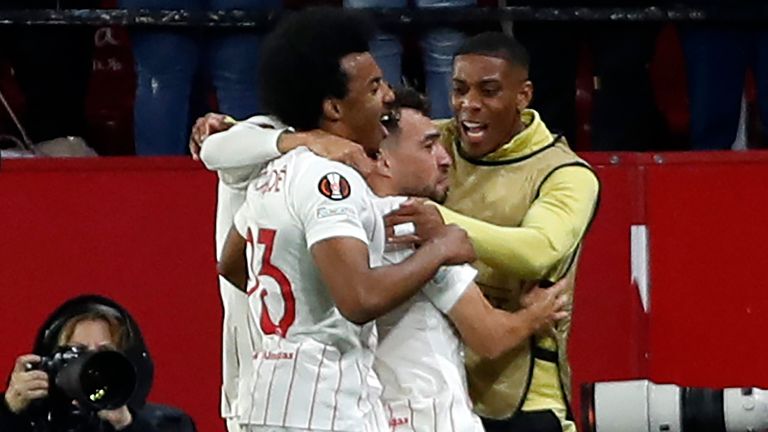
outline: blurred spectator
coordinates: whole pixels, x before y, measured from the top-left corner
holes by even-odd
[[[0,29],[0,54],[7,59],[13,70],[13,75],[23,94],[24,110],[18,113],[33,143],[67,136],[84,136],[86,131],[85,100],[91,68],[94,28],[78,26],[19,26]],[[98,7],[100,0],[3,0],[0,4],[1,9],[84,9]],[[7,115],[2,108],[2,116]]]
[[[421,44],[425,74],[425,83],[426,91],[432,101],[431,116],[435,118],[447,118],[451,116],[450,99],[450,83],[454,53],[464,39],[464,35],[459,31],[451,28],[433,28],[426,31],[421,38]],[[402,45],[397,36],[387,32],[380,32],[371,44],[371,51],[382,70],[386,80],[395,85],[401,83],[402,71]],[[403,8],[408,5],[407,0],[343,0],[344,7],[351,8]],[[420,8],[451,8],[470,7],[476,5],[476,0],[415,0],[415,7]]]
[[[95,150],[88,146],[83,139],[78,137],[69,136],[67,137],[62,137],[34,144],[31,149],[24,148],[21,142],[17,141],[13,143],[15,145],[0,144],[0,157],[5,158],[47,157],[63,157],[67,158],[78,157],[94,157],[98,156]]]
[[[551,128],[564,133],[568,141],[573,145],[576,133],[576,77],[581,46],[585,43],[591,48],[594,81],[593,106],[591,116],[592,138],[591,149],[598,151],[638,151],[656,149],[666,143],[666,126],[653,97],[648,67],[654,53],[656,39],[660,26],[654,23],[610,23],[592,22],[586,23],[514,22],[514,34],[529,50],[531,57],[530,80],[537,84],[532,105]],[[536,6],[573,7],[572,1],[551,0],[544,3],[536,2]],[[596,0],[579,3],[580,6],[606,6],[610,3]],[[519,3],[508,0],[510,6]],[[634,6],[623,1],[622,6]]]
[[[257,84],[257,73],[262,35],[240,30],[218,30],[203,34],[193,29],[136,29],[131,33],[137,73],[137,86],[134,110],[134,123],[136,150],[137,155],[185,155],[191,122],[190,97],[196,75],[200,67],[209,74],[217,93],[219,111],[228,113],[237,118],[246,118],[258,113],[260,108]],[[120,6],[129,9],[244,10],[277,9],[281,7],[281,0],[120,0]]]
[[[97,28],[94,37],[93,66],[86,103],[86,117],[88,121],[88,134],[89,142],[100,155],[135,155],[133,125],[133,111],[136,79],[134,68],[134,62],[128,29],[121,26],[105,26]],[[102,0],[102,8],[117,8],[117,0]]]
[[[710,24],[689,24],[681,27],[681,35],[686,59],[691,116],[691,141],[693,150],[719,150],[730,149],[736,137],[739,124],[747,70],[751,67],[754,73],[759,111],[764,135],[768,121],[768,31],[764,25],[748,26]]]

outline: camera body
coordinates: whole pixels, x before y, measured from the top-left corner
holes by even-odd
[[[55,379],[60,371],[70,362],[76,359],[86,352],[86,350],[78,347],[61,347],[54,352],[50,357],[41,357],[41,362],[34,364],[31,363],[27,365],[27,370],[39,370],[44,372],[48,375],[51,382],[55,382]]]

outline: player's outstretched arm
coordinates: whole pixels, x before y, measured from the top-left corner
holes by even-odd
[[[530,302],[529,306],[514,313],[494,308],[485,298],[480,290],[474,283],[451,309],[448,315],[458,330],[464,343],[478,355],[489,358],[496,358],[514,348],[540,330],[567,316],[568,312],[563,311],[566,301],[563,291],[566,287],[566,282],[562,281],[547,289],[537,287],[526,297]]]
[[[230,229],[224,244],[217,268],[218,273],[233,285],[244,292],[246,291],[247,279],[248,275],[247,270],[247,262],[245,248],[246,244],[246,240],[238,231],[234,225]]]
[[[285,153],[299,147],[305,147],[315,154],[327,159],[345,164],[353,168],[365,178],[374,170],[375,162],[366,153],[362,146],[354,142],[319,129],[310,131],[298,133],[287,133],[281,135],[277,144],[278,149],[281,153]]]
[[[200,118],[193,129],[190,148],[194,158],[198,155],[209,170],[219,171],[236,170],[247,167],[260,166],[298,147],[306,147],[314,153],[322,157],[349,165],[366,177],[373,168],[373,161],[365,153],[361,146],[353,142],[321,130],[315,130],[303,132],[293,132],[273,118],[266,116],[256,116],[244,121],[233,124],[222,120],[227,116],[208,114],[205,118]]]
[[[600,188],[599,180],[591,170],[582,166],[568,166],[556,170],[541,186],[539,195],[532,204],[519,227],[500,226],[460,214],[444,207],[428,205],[422,200],[412,200],[401,206],[398,210],[387,216],[389,226],[414,221],[419,241],[430,237],[429,227],[439,226],[443,221],[456,224],[467,230],[480,258],[484,263],[527,280],[536,280],[544,278],[557,262],[572,252],[580,243],[595,214]],[[413,240],[405,237],[406,242]]]
[[[382,316],[407,300],[432,278],[441,265],[466,263],[475,260],[474,251],[465,232],[456,226],[449,225],[441,235],[426,243],[407,259],[399,264],[374,268],[370,268],[368,247],[363,241],[349,237],[336,237],[327,239],[314,244],[311,249],[313,258],[320,272],[322,280],[328,288],[340,312],[350,321],[361,324]]]
[[[264,164],[282,155],[278,148],[278,143],[282,134],[287,131],[287,128],[272,118],[264,116],[256,116],[245,121],[239,122],[227,130],[210,134],[201,143],[200,158],[208,169],[218,171],[247,167]]]

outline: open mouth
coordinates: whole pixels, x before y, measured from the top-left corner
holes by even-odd
[[[484,136],[488,128],[487,124],[476,122],[464,120],[460,122],[460,124],[464,135],[468,137],[472,141],[480,141]]]
[[[393,110],[387,110],[380,118],[380,123],[385,137],[392,133],[397,129],[399,121],[399,117],[397,112]]]

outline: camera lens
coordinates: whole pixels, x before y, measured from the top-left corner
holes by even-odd
[[[582,414],[583,426],[587,432],[747,432],[768,431],[768,391],[755,388],[736,388],[716,389],[684,387],[668,384],[657,384],[644,380],[602,382],[582,385]]]
[[[115,351],[104,351],[100,352],[85,353],[66,365],[57,376],[56,383],[68,396],[78,401],[82,408],[95,410],[114,409],[124,405],[130,398],[135,388],[136,382],[136,373],[134,367],[124,355]]]

